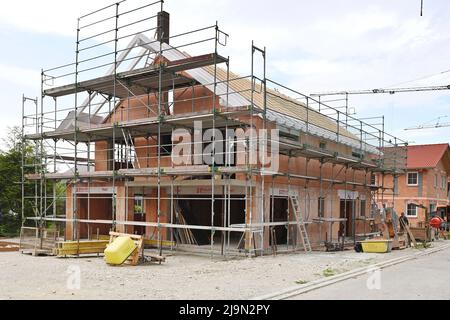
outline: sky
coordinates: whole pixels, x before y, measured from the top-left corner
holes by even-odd
[[[226,48],[219,48],[222,55],[231,57],[231,70],[242,75],[250,75],[251,43],[267,48],[267,75],[271,79],[306,94],[330,91],[444,85],[450,85],[450,2],[446,0],[424,0],[424,15],[420,17],[420,0],[315,0],[280,0],[276,1],[256,0],[166,0],[163,8],[171,14],[171,35],[178,34],[218,23],[221,29],[230,35]],[[113,2],[104,0],[90,1],[85,0],[69,1],[46,0],[34,1],[16,0],[3,3],[0,14],[0,92],[3,102],[0,106],[0,137],[4,137],[8,127],[21,124],[21,94],[31,97],[40,97],[40,70],[74,62],[77,18]],[[386,131],[408,142],[417,144],[450,142],[450,128],[410,131],[403,129],[427,123],[434,124],[437,118],[450,116],[450,91],[402,93],[392,95],[350,96],[349,104],[356,112],[355,117],[366,118],[385,116]],[[125,4],[131,8],[151,3],[139,0],[127,0]],[[442,118],[441,122],[450,122],[450,118]]]

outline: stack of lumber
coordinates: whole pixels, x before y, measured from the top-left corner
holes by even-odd
[[[157,247],[160,245],[163,247],[168,248],[177,246],[176,245],[176,243],[174,241],[164,240],[159,241],[155,239],[147,239],[145,240],[144,241],[144,245],[153,247]]]
[[[184,229],[178,228],[180,229],[176,229],[175,236],[177,240],[180,244],[191,245],[197,245],[197,242],[191,230],[186,228],[187,229],[182,228]],[[182,225],[187,225],[186,221],[181,212],[178,212],[178,219],[177,224]]]
[[[81,240],[79,241],[71,241],[57,242],[53,254],[60,257],[65,256],[94,254],[98,254],[103,253],[109,243],[108,240]]]

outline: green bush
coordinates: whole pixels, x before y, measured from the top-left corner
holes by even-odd
[[[14,237],[19,235],[19,232],[21,224],[21,220],[19,215],[17,214],[13,214],[7,213],[9,214],[1,214],[0,219],[0,236],[3,237]]]

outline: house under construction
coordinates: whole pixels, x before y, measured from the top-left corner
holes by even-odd
[[[23,199],[33,200],[33,212],[23,210],[24,224],[46,229],[50,222],[61,228],[65,240],[85,240],[108,234],[109,230],[142,235],[160,250],[186,250],[226,256],[240,254],[257,255],[300,250],[318,249],[340,241],[353,243],[356,238],[373,232],[373,216],[377,209],[374,198],[387,191],[383,184],[375,185],[373,173],[395,175],[405,169],[406,153],[399,148],[404,142],[384,132],[384,125],[373,125],[353,117],[344,109],[337,108],[268,79],[266,75],[266,50],[251,45],[251,75],[239,76],[229,71],[230,59],[219,54],[230,38],[217,24],[181,34],[170,34],[170,15],[164,11],[163,0],[136,8],[127,8],[128,2],[119,2],[79,18],[78,22],[75,63],[42,71],[42,96],[35,100],[23,98],[23,139],[34,144],[36,152],[35,164],[22,163],[35,169],[33,174],[23,174],[23,184],[34,188],[23,188]],[[64,212],[55,204],[65,198]],[[63,196],[58,191],[62,184],[66,190]]]

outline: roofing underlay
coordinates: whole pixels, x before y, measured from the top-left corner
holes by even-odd
[[[380,151],[375,147],[363,142],[361,146],[360,139],[344,128],[340,126],[338,135],[338,126],[336,121],[314,109],[308,107],[304,104],[290,97],[267,87],[267,111],[266,115],[268,120],[276,122],[278,125],[315,135],[325,139],[338,142],[352,147],[358,149],[362,148],[363,150],[377,155]],[[243,78],[230,72],[229,81],[229,87],[232,92],[237,92],[250,102],[253,99],[254,104],[263,111],[264,108],[264,92],[261,87],[261,85],[257,85],[252,95],[252,85],[249,78]],[[227,72],[221,68],[217,68],[216,73],[217,79],[221,82],[227,81]],[[213,82],[214,66],[203,67],[212,77]]]

